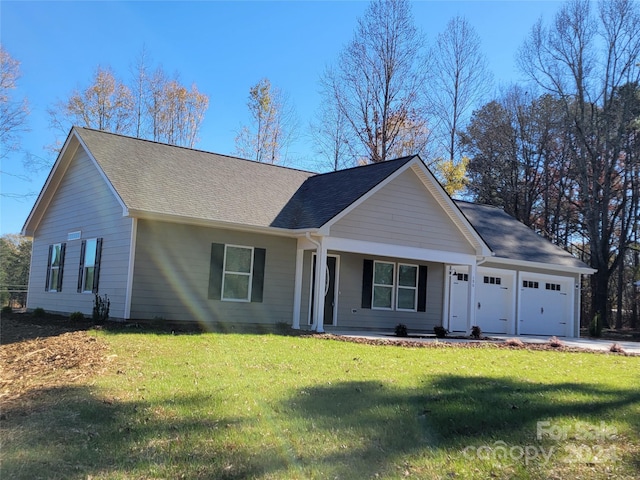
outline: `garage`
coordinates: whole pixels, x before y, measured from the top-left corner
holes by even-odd
[[[475,324],[479,326],[484,333],[503,334],[513,333],[514,329],[515,307],[515,272],[506,270],[486,268],[478,268],[475,297]],[[469,283],[467,267],[456,266],[450,279],[449,330],[453,332],[465,332],[467,328],[467,303]]]
[[[514,283],[514,272],[478,268],[478,280],[476,288],[476,323],[484,333],[505,334],[513,332],[512,326],[515,312]]]
[[[574,282],[572,278],[553,276],[538,275],[523,273],[520,275],[519,290],[520,296],[519,319],[519,334],[530,335],[571,336],[572,319],[574,318],[573,306],[574,302]]]

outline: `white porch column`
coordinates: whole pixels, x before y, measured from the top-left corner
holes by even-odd
[[[321,237],[317,251],[316,259],[315,284],[315,292],[313,310],[314,313],[312,329],[320,333],[324,332],[323,323],[324,315],[325,289],[327,266],[327,249]]]
[[[296,254],[295,272],[294,283],[293,315],[292,326],[293,329],[300,329],[300,312],[302,292],[303,270],[303,266],[304,250],[297,247]]]
[[[475,305],[476,297],[475,292],[476,286],[477,266],[475,262],[469,266],[469,274],[467,308],[468,312],[467,325],[467,334],[470,334],[472,326],[476,325],[476,314],[477,310]]]

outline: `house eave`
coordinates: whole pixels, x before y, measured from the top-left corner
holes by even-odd
[[[295,237],[304,236],[306,232],[316,233],[318,229],[289,229],[277,227],[244,224],[232,222],[170,214],[159,212],[153,212],[144,210],[128,209],[128,216],[144,220],[160,221],[164,222],[197,226],[212,228],[229,229],[247,232],[258,233],[295,238]]]
[[[567,272],[568,273],[590,275],[595,273],[598,270],[588,267],[570,266],[566,265],[537,262],[513,259],[495,256],[487,259],[487,261],[498,264],[505,265],[509,265],[533,269],[540,269]]]

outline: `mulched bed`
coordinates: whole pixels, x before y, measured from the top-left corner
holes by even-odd
[[[393,346],[398,346],[408,348],[495,348],[518,350],[553,351],[587,353],[632,356],[640,356],[638,354],[622,352],[616,352],[569,347],[562,344],[562,339],[557,343],[552,342],[544,343],[530,343],[514,341],[509,341],[491,340],[487,337],[466,342],[448,342],[442,338],[437,341],[428,342],[414,341],[400,337],[385,339],[381,338],[377,339],[370,338],[342,336],[324,333],[326,334],[315,334],[309,335],[316,338],[370,345]],[[454,338],[466,338],[464,337],[451,337]]]

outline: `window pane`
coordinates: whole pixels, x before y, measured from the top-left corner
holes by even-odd
[[[417,273],[417,266],[403,265],[399,265],[399,286],[405,286],[416,287]]]
[[[408,289],[398,288],[398,308],[408,310],[415,310],[415,289]]]
[[[84,272],[84,286],[83,291],[92,291],[93,287],[94,279],[95,268],[93,267],[85,267]]]
[[[57,267],[51,269],[51,278],[49,284],[49,289],[55,291],[57,290],[58,282],[59,270]]]
[[[235,272],[250,273],[251,271],[252,250],[247,248],[234,247],[228,246],[226,252],[225,271],[230,272]]]
[[[225,274],[224,281],[223,298],[226,299],[248,300],[249,296],[249,282],[250,276],[246,275],[230,274]]]
[[[374,279],[374,284],[389,285],[393,285],[394,264],[388,263],[381,263],[375,262]]]
[[[373,292],[373,307],[378,308],[392,308],[392,293],[393,289],[390,287],[379,286],[375,286]]]
[[[97,239],[86,240],[85,256],[84,263],[85,266],[91,266],[91,267],[95,266],[96,255]]]
[[[59,266],[60,262],[60,257],[61,245],[59,244],[55,244],[57,245],[53,245],[51,263],[52,267],[55,266]]]

